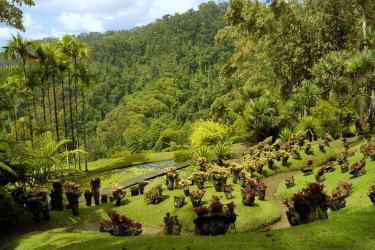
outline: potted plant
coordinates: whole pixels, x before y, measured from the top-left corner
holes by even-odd
[[[246,185],[246,183],[247,179],[251,178],[251,174],[249,172],[242,170],[240,173],[240,183],[241,187],[245,187]]]
[[[254,170],[259,173],[261,173],[263,167],[265,163],[265,160],[261,158],[257,158],[256,160],[255,158],[254,164],[255,162],[255,166]]]
[[[199,167],[199,171],[203,171],[204,172],[208,170],[209,163],[206,157],[197,157],[195,160],[195,165]]]
[[[287,166],[287,162],[289,158],[289,153],[285,150],[280,150],[279,152],[282,162],[282,166]]]
[[[148,181],[144,180],[145,181],[138,182],[138,186],[139,192],[141,195],[144,194],[144,189],[149,183]]]
[[[246,188],[252,189],[256,190],[257,184],[257,180],[254,178],[248,178],[246,181],[245,189]]]
[[[222,186],[224,183],[225,185],[228,177],[229,179],[230,174],[228,170],[226,168],[218,166],[219,165],[215,165],[211,167],[208,172],[208,175],[212,181],[214,185],[216,191],[218,192],[222,191]]]
[[[325,179],[325,167],[323,166],[320,168],[319,168],[315,176],[316,181],[319,182],[323,182]]]
[[[62,197],[63,189],[63,185],[61,180],[54,180],[52,183],[52,189],[50,194],[51,200],[51,210],[63,210],[63,195]]]
[[[287,188],[289,188],[295,185],[295,183],[294,176],[292,176],[290,177],[285,180],[285,184]]]
[[[342,153],[338,153],[336,156],[336,160],[337,160],[339,164],[342,164],[347,162],[347,153],[345,152],[340,152]]]
[[[313,172],[313,160],[309,160],[306,165],[301,168],[301,170],[305,176],[308,175],[312,174]]]
[[[100,202],[103,204],[104,203],[108,203],[108,198],[107,194],[103,194],[102,193]]]
[[[265,195],[267,187],[266,183],[264,181],[260,180],[258,180],[256,184],[256,189],[258,197],[259,200],[263,200],[265,199]]]
[[[138,196],[139,194],[139,190],[138,186],[135,185],[130,187],[131,196]]]
[[[352,190],[352,185],[353,187],[352,183],[346,182],[342,180],[338,183],[338,187],[337,185],[336,189],[340,190],[341,193],[344,198],[348,197],[351,194]]]
[[[175,208],[180,208],[184,205],[185,197],[184,195],[180,195],[178,196],[174,196],[174,204]]]
[[[233,189],[234,191],[233,185],[228,184],[224,184],[222,187],[223,190],[226,198],[228,199],[232,199],[232,195]]]
[[[168,212],[164,218],[163,220],[164,222],[164,235],[180,235],[182,226],[177,217],[178,216],[173,216]]]
[[[103,220],[99,222],[99,230],[102,232],[109,232],[111,235],[116,236],[134,236],[139,235],[142,231],[142,224],[138,222],[135,222],[129,218],[123,215],[124,216],[122,216],[116,212],[110,213],[109,211],[108,216],[109,216],[111,220],[110,221],[106,220]]]
[[[197,216],[193,221],[195,225],[195,231],[197,235],[202,235],[206,236],[211,235],[213,236],[226,234],[230,225],[236,222],[236,214],[234,213],[235,205],[233,202],[227,204],[225,208],[223,204],[218,200],[213,200],[209,207],[202,206],[195,208],[195,212]]]
[[[349,173],[355,177],[361,176],[361,175],[365,174],[366,170],[365,169],[365,164],[366,158],[362,158],[359,162],[354,163],[351,167],[351,171]]]
[[[234,162],[233,161],[230,165],[230,168],[233,179],[233,183],[236,184],[238,180],[240,172],[244,169],[244,166],[238,163]]]
[[[292,155],[293,159],[300,159],[299,147],[295,145],[292,145],[290,149],[290,154]]]
[[[166,167],[165,170],[166,184],[168,188],[168,190],[174,190],[174,184],[177,179],[178,181],[179,174],[176,168],[174,167]]]
[[[325,143],[323,139],[319,138],[317,141],[318,145],[319,145],[319,149],[321,152],[325,152],[324,147],[325,147]]]
[[[256,194],[254,189],[246,188],[242,188],[241,191],[242,201],[245,206],[250,206],[254,203],[255,199],[255,194]]]
[[[325,144],[325,146],[329,147],[329,142],[333,141],[333,137],[328,133],[326,133],[323,139]]]
[[[281,139],[277,138],[279,139],[275,139],[277,140],[272,144],[272,148],[274,152],[275,152],[279,151],[283,143]]]
[[[145,188],[144,191],[144,195],[145,199],[148,204],[156,204],[160,203],[163,199],[162,191],[163,192],[162,184],[161,182],[157,180],[154,180],[148,184]]]
[[[373,183],[369,188],[368,195],[372,203],[375,205],[375,183]]]
[[[346,205],[345,196],[344,198],[343,194],[340,189],[335,188],[332,192],[330,198],[329,196],[328,205],[331,210],[331,211],[335,211],[340,210],[340,209],[345,207]]]
[[[318,220],[323,220],[328,219],[327,209],[328,207],[328,198],[326,194],[323,190],[324,186],[318,183],[311,183],[301,191],[294,194],[291,199],[292,203],[290,204],[286,199],[284,202],[288,209],[286,213],[289,222],[291,226],[309,223]]]
[[[67,199],[69,204],[68,204],[67,208],[72,209],[72,212],[74,216],[77,216],[78,215],[78,211],[79,197],[80,197],[82,193],[81,190],[80,185],[77,184],[71,181],[66,181],[64,184],[65,191]]]
[[[276,160],[276,155],[274,153],[270,152],[265,152],[264,155],[267,162],[269,168],[272,169],[274,162],[275,158]]]
[[[310,154],[311,152],[311,142],[308,140],[304,140],[304,150],[305,154]]]
[[[101,178],[99,177],[95,177],[97,178],[93,178],[90,183],[91,184],[91,188],[95,204],[95,205],[99,205],[100,203],[99,199],[100,195],[99,188],[100,190]]]
[[[112,195],[115,200],[116,200],[115,204],[116,206],[120,206],[121,204],[122,199],[124,198],[126,194],[125,190],[123,190],[123,188],[117,184],[116,184],[112,186]]]
[[[193,173],[191,179],[193,180],[196,185],[197,185],[198,189],[204,189],[204,184],[206,180],[207,174],[206,172],[200,171],[196,171],[194,172]]]
[[[333,172],[335,169],[333,164],[334,163],[330,161],[328,162],[324,165],[325,171],[326,172]]]
[[[306,133],[303,131],[298,131],[295,135],[295,141],[296,139],[295,143],[299,146],[300,149],[304,144],[304,142],[306,137]]]
[[[186,179],[187,180],[183,180],[179,181],[179,187],[183,189],[184,193],[185,196],[189,196],[189,187],[192,183],[191,181]]]
[[[89,189],[85,189],[84,193],[84,197],[86,202],[86,206],[91,206],[93,194],[91,190]]]
[[[50,219],[49,208],[47,198],[47,194],[44,190],[36,188],[33,188],[27,195],[26,200],[26,204],[30,211],[33,215],[34,220],[39,220],[42,218],[46,219],[44,220],[48,220]]]
[[[197,207],[199,206],[204,195],[206,191],[204,190],[198,190],[190,192],[190,197],[193,207]]]

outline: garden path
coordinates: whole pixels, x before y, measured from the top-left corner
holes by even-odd
[[[280,183],[285,181],[286,178],[296,175],[300,171],[298,170],[294,171],[291,171],[282,173],[278,173],[274,175],[265,178],[264,180],[268,186],[266,194],[266,199],[271,201],[276,204],[280,211],[281,215],[281,216],[280,220],[270,226],[272,230],[290,227],[290,225],[286,216],[286,214],[287,208],[283,205],[282,200],[277,199],[275,196],[276,191]]]

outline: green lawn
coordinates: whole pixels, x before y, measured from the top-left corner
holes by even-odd
[[[164,191],[165,200],[157,205],[146,205],[143,196],[130,197],[129,192],[123,201],[123,205],[119,207],[109,204],[86,208],[81,204],[79,217],[73,217],[68,209],[61,212],[51,212],[51,222],[45,222],[45,228],[60,228],[76,224],[83,224],[97,220],[107,218],[106,211],[117,211],[154,228],[161,228],[163,224],[163,217],[167,211],[178,216],[183,226],[182,236],[163,236],[113,237],[106,233],[78,231],[74,232],[67,232],[62,229],[55,229],[43,232],[34,232],[20,237],[3,248],[6,249],[64,249],[73,247],[77,249],[97,249],[99,243],[102,249],[176,249],[231,249],[235,248],[246,249],[374,249],[375,209],[367,196],[368,186],[375,181],[375,163],[369,159],[366,163],[366,175],[351,179],[349,173],[342,173],[337,165],[335,172],[326,173],[325,189],[330,193],[341,179],[353,183],[353,192],[347,199],[347,206],[339,211],[329,212],[329,219],[309,224],[286,229],[276,230],[267,233],[257,232],[248,232],[259,229],[265,224],[278,219],[280,215],[277,206],[269,201],[260,201],[256,199],[255,205],[251,207],[242,206],[239,185],[235,185],[234,197],[233,201],[237,204],[236,212],[238,215],[236,223],[237,233],[223,236],[210,237],[190,236],[194,229],[192,221],[195,217],[190,200],[187,197],[185,206],[176,210],[173,205],[173,196],[182,194],[182,190]],[[295,187],[286,190],[285,183],[280,183],[276,195],[281,199],[289,197],[296,191],[302,189],[308,182],[315,182],[314,175],[304,176],[299,172],[295,177],[296,183]],[[331,156],[343,150],[341,141],[334,141],[325,153],[319,152],[317,145],[313,145],[315,155],[313,159],[315,167],[322,164]],[[278,166],[280,171],[286,171],[299,168],[314,156],[302,154],[302,160],[290,160],[289,168]],[[212,195],[216,193],[211,183],[207,182],[205,186],[207,191],[203,199],[205,205],[209,204]],[[357,139],[352,141],[350,150],[357,150],[363,142]],[[188,167],[180,172],[180,176],[186,177],[193,171],[194,167]],[[349,158],[349,162],[353,163],[362,157],[358,151],[355,156]],[[274,174],[271,170],[265,167],[265,175]],[[225,196],[222,203],[227,203]],[[190,190],[196,190],[192,186]]]

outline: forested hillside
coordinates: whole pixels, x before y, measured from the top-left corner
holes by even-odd
[[[91,150],[98,150],[99,144],[102,152],[111,152],[125,146],[133,151],[149,149],[161,150],[170,146],[171,141],[180,144],[188,144],[188,135],[191,122],[201,118],[207,120],[210,116],[210,107],[216,97],[223,95],[231,89],[231,85],[223,85],[218,78],[220,69],[229,56],[230,48],[227,44],[216,45],[214,38],[219,29],[225,26],[224,16],[226,9],[226,4],[217,5],[213,2],[201,5],[197,11],[191,10],[183,14],[167,15],[151,24],[128,31],[114,32],[109,32],[103,35],[95,33],[80,35],[79,40],[90,46],[92,52],[91,57],[93,62],[100,74],[100,81],[91,87],[89,98],[90,104],[88,128],[91,138],[88,144],[92,146]]]
[[[373,130],[375,117],[375,86],[373,78],[375,33],[372,28],[374,21],[374,4],[370,1],[341,0],[271,1],[267,2],[232,0],[227,3],[210,2],[200,5],[198,10],[190,10],[183,14],[167,15],[151,24],[126,31],[82,34],[76,37],[65,36],[63,40],[27,41],[15,36],[4,51],[11,60],[0,64],[8,65],[14,63],[18,67],[4,67],[1,78],[5,81],[3,98],[2,127],[5,134],[11,132],[14,138],[26,141],[32,138],[33,132],[51,131],[56,139],[66,138],[71,139],[69,149],[80,147],[88,151],[90,159],[122,155],[145,150],[175,150],[192,146],[196,148],[203,144],[210,145],[219,142],[258,142],[269,136],[289,138],[294,131],[309,131],[310,139],[321,137],[327,132],[335,137],[348,136]],[[11,75],[17,72],[18,78]],[[13,90],[16,95],[9,95]]]

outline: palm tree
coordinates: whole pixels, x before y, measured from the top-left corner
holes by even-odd
[[[89,67],[87,65],[83,64],[79,64],[78,67],[78,71],[76,75],[76,77],[80,78],[82,82],[82,87],[81,89],[83,106],[82,109],[82,117],[83,129],[84,151],[86,151],[86,121],[85,116],[86,118],[85,105],[85,90],[90,87],[90,85],[94,82],[96,82],[98,78],[98,74],[95,72],[91,71]],[[85,154],[85,169],[86,173],[88,171],[87,164],[87,157]]]
[[[16,36],[12,34],[12,38],[7,44],[7,45],[3,47],[4,51],[4,55],[9,59],[14,60],[20,60],[20,63],[22,67],[23,73],[23,78],[27,86],[26,64],[28,59],[33,57],[32,53],[31,52],[31,47],[33,43],[33,42],[26,39],[23,39],[19,32]],[[30,105],[28,105],[28,113],[30,122],[29,126],[30,132],[31,138],[32,136],[32,126],[31,122],[32,120],[30,108]]]
[[[85,59],[89,58],[89,56],[90,52],[88,47],[77,41],[77,40],[74,36],[70,35],[65,35],[61,41],[59,42],[57,46],[59,47],[61,51],[72,58],[74,65],[74,74],[77,75],[78,65],[78,59]],[[79,140],[79,134],[80,128],[79,130],[78,115],[78,78],[74,76],[74,86],[75,92],[74,90],[75,98],[75,114],[76,136],[77,134],[76,141],[76,145],[78,149],[80,145]],[[81,169],[80,161],[80,157],[78,154],[78,161],[79,169]]]

